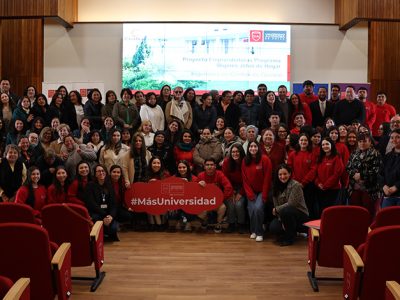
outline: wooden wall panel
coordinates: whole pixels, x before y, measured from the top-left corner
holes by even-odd
[[[341,30],[347,30],[356,24],[361,21],[400,21],[400,1],[398,0],[335,0],[335,9],[339,11],[335,11],[335,21],[339,26]]]
[[[38,90],[41,90],[41,86],[43,79],[43,73],[44,63],[43,59],[44,55],[43,40],[44,42],[43,29],[43,19],[16,19],[12,20],[4,19],[1,22],[1,71],[0,73],[2,77],[6,77],[10,79],[13,92],[22,95],[24,89],[28,84],[32,84],[36,86]]]
[[[0,17],[26,17],[41,16],[39,17],[48,16],[57,16],[57,0],[33,0],[35,1],[29,0],[0,0]]]
[[[370,22],[369,30],[368,69],[368,78],[371,83],[371,91],[374,98],[377,91],[382,90],[388,94],[388,98],[390,102],[395,103],[397,110],[400,111],[400,37],[400,22]]]
[[[400,20],[400,0],[359,0],[358,9],[358,16],[359,18],[379,20]]]
[[[78,0],[0,0],[0,19],[5,18],[9,19],[26,18],[30,18],[39,17],[37,18],[50,17],[54,18],[65,27],[72,27],[73,23],[77,21],[77,14]]]

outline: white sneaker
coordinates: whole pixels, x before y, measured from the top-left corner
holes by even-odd
[[[255,233],[253,233],[250,235],[250,239],[256,239],[256,237],[257,237]]]
[[[256,242],[262,242],[263,240],[263,236],[256,236]]]

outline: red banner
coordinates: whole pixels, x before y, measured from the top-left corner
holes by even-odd
[[[196,214],[218,208],[223,203],[223,194],[219,187],[213,184],[208,184],[204,187],[194,182],[188,182],[180,178],[174,177],[170,177],[163,180],[152,181],[148,183],[139,182],[132,184],[125,194],[125,204],[137,212],[146,212],[150,214],[162,214],[168,211],[177,210],[181,209],[187,213]]]

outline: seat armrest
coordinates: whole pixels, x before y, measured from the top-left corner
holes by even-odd
[[[90,237],[92,256],[94,263],[96,271],[100,271],[101,268],[104,262],[104,236],[103,232],[104,230],[103,225],[103,221],[97,221],[94,225],[90,234]]]
[[[314,228],[310,228],[309,230],[308,243],[308,263],[310,267],[313,277],[315,274],[316,265],[318,257],[319,241],[319,230],[318,230]]]
[[[91,231],[90,234],[91,240],[94,237],[96,241],[100,238],[99,237],[101,230],[103,226],[103,221],[97,221],[93,226]]]
[[[344,299],[358,299],[358,295],[360,288],[361,280],[364,268],[364,264],[361,258],[353,246],[349,245],[345,245],[343,253],[343,295]]]
[[[72,285],[71,280],[71,243],[62,243],[59,248],[53,257],[52,261],[52,265],[53,271],[55,277],[55,281],[57,284],[57,288],[56,292],[59,300],[66,300],[71,294],[71,289]]]
[[[314,228],[311,228],[311,237],[313,241],[319,241],[320,236],[319,232],[320,231]]]
[[[64,263],[66,257],[70,251],[71,245],[70,243],[63,243],[58,249],[54,255],[51,262],[52,266],[57,268],[59,271],[61,268]]]
[[[363,272],[364,266],[364,264],[361,258],[358,253],[353,246],[349,245],[345,245],[344,248],[345,255],[347,255],[349,259],[354,272]]]
[[[20,278],[11,288],[7,293],[3,299],[4,300],[26,300],[30,299],[30,279],[28,278]]]
[[[386,281],[386,288],[390,293],[386,299],[393,299],[397,300],[400,299],[400,284],[395,281]]]

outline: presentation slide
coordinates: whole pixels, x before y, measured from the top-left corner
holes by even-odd
[[[290,54],[291,49],[290,26],[286,25],[231,24],[153,23],[123,24],[123,48],[122,77],[123,87],[128,87],[134,90],[158,90],[166,83],[173,87],[179,85],[185,88],[191,87],[199,91],[207,91],[212,89],[223,90],[237,90],[256,89],[259,83],[266,83],[269,89],[276,90],[282,83],[290,88]]]

